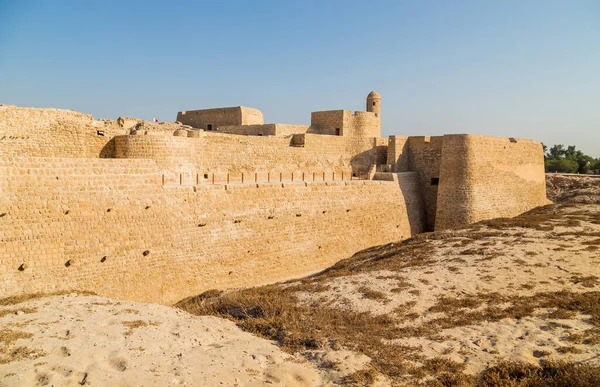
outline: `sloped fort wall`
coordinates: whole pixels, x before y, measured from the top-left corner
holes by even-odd
[[[208,185],[191,188],[162,188],[156,165],[151,160],[105,160],[62,158],[9,157],[0,160],[0,295],[67,289],[87,289],[107,296],[168,304],[209,289],[255,285],[289,278],[320,270],[366,247],[406,238],[423,230],[422,206],[415,174],[403,174],[399,182],[361,181],[280,184]]]
[[[69,111],[0,106],[0,295],[69,289],[86,289],[105,295],[135,300],[171,303],[207,289],[257,285],[318,271],[363,248],[404,239],[423,231],[459,226],[485,219],[513,216],[546,203],[542,147],[538,141],[471,135],[449,135],[433,137],[393,136],[388,139],[370,135],[366,123],[362,132],[341,133],[337,136],[311,132],[272,136],[238,135],[193,129],[175,124],[95,120],[91,116]],[[230,125],[259,125],[263,115],[248,108],[213,110],[209,121],[220,119]],[[239,174],[245,174],[251,178],[239,184]],[[348,180],[354,173],[364,180]]]

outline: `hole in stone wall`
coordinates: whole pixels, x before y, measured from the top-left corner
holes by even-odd
[[[323,210],[325,211],[322,211],[322,214],[324,214],[328,211]]]
[[[346,212],[350,212],[351,210],[350,209],[346,209]]]
[[[110,208],[108,208],[106,212],[110,212],[113,210]]]
[[[97,130],[97,135],[99,136],[103,136],[105,135],[103,130]]]
[[[70,212],[70,210],[67,210],[63,213],[66,215],[68,215]]]
[[[68,267],[72,266],[74,264],[74,260],[70,259],[65,262],[65,266]]]
[[[340,128],[336,128],[335,130],[335,134],[338,136],[340,136],[341,133]]]
[[[510,142],[513,143],[517,143],[517,140],[514,138],[509,138]]]
[[[150,207],[149,205],[145,207],[145,209],[149,209],[151,206]]]
[[[203,176],[204,176],[204,179],[208,179],[208,175],[209,176],[206,172]]]
[[[431,178],[431,184],[432,186],[436,186],[439,185],[439,178]]]
[[[303,215],[300,214],[296,214],[296,217],[300,217]]]
[[[211,124],[207,124],[207,130],[213,130],[213,125]]]
[[[23,271],[27,269],[28,267],[29,266],[25,263],[23,263],[19,266],[18,270],[21,271]]]
[[[198,227],[202,227],[206,226],[206,223],[202,223],[198,224]]]
[[[150,251],[149,250],[145,250],[143,253],[143,256],[146,256],[150,254]]]
[[[268,216],[268,219],[273,219],[274,217],[275,216],[272,215]]]
[[[241,222],[241,220],[234,220],[234,222],[232,223],[236,224]]]
[[[0,218],[4,217],[8,214],[5,212],[0,214]]]
[[[102,261],[102,263],[106,261],[107,260],[107,256],[103,256],[100,260],[101,263]]]

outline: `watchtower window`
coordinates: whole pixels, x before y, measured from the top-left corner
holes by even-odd
[[[340,136],[341,133],[340,128],[336,128],[335,130],[336,136]]]
[[[372,103],[372,106],[375,106],[376,104],[376,103],[374,100]]]
[[[439,178],[431,178],[431,185],[434,186],[438,186],[439,184]]]
[[[213,128],[212,124],[207,124],[207,130],[213,130]]]

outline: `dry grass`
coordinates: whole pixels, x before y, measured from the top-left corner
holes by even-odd
[[[362,286],[357,289],[360,294],[364,298],[372,300],[380,301],[385,303],[390,301],[386,293],[379,291],[371,289],[365,286]]]
[[[558,385],[564,375],[583,375],[583,380],[597,380],[598,367],[565,363],[544,363],[541,368],[519,363],[500,363],[477,376],[464,375],[464,364],[452,362],[445,357],[425,358],[421,348],[398,344],[397,339],[420,337],[439,342],[445,341],[443,330],[502,320],[544,315],[549,319],[567,319],[583,315],[595,328],[569,335],[567,340],[574,345],[566,345],[557,353],[575,353],[578,345],[594,345],[600,341],[600,292],[591,290],[581,293],[568,291],[540,292],[528,296],[487,293],[441,297],[426,312],[429,320],[419,323],[422,314],[415,311],[416,301],[405,302],[395,307],[392,313],[381,315],[357,312],[344,305],[337,307],[328,302],[299,303],[297,295],[302,292],[314,292],[328,290],[333,279],[377,272],[375,279],[384,280],[396,279],[398,285],[387,294],[352,281],[363,298],[386,302],[391,297],[412,287],[407,279],[415,267],[420,272],[435,273],[448,247],[460,251],[461,257],[451,260],[456,272],[466,265],[506,256],[502,243],[525,244],[535,237],[525,237],[525,229],[539,231],[544,236],[560,238],[553,231],[557,226],[572,227],[589,218],[582,214],[564,215],[564,206],[549,205],[529,212],[517,218],[488,221],[457,230],[426,233],[402,242],[366,249],[315,276],[281,285],[272,285],[223,293],[213,291],[181,301],[177,306],[193,314],[219,316],[233,320],[242,329],[275,341],[285,350],[293,352],[340,347],[368,355],[372,360],[370,368],[357,372],[338,382],[347,385],[370,385],[378,374],[383,374],[397,383],[420,384],[427,383],[433,386],[527,386]],[[589,288],[598,285],[600,279],[595,276],[572,275],[569,282]],[[535,267],[538,254],[530,253],[531,265],[524,260],[515,259],[515,265]],[[549,321],[546,329],[571,328],[558,322]],[[520,289],[534,290],[535,283],[520,284]],[[423,293],[413,288],[411,295],[421,297]],[[482,279],[492,281],[496,276],[484,275]],[[431,282],[417,277],[417,281],[427,285]],[[385,271],[393,274],[380,275]]]
[[[600,385],[600,367],[587,364],[583,364],[552,361],[542,361],[540,367],[526,363],[518,362],[503,361],[481,373],[473,385],[480,387],[588,387]]]
[[[46,354],[40,350],[32,350],[23,346],[13,347],[13,345],[17,340],[31,338],[33,335],[27,332],[17,331],[9,329],[0,329],[0,364],[4,364],[20,360],[25,358],[30,359],[35,359]]]
[[[7,306],[16,305],[28,301],[35,300],[46,297],[52,296],[69,294],[75,292],[80,295],[95,295],[97,294],[92,292],[86,291],[73,291],[60,291],[48,293],[32,293],[15,296],[8,297],[0,299],[0,306]]]

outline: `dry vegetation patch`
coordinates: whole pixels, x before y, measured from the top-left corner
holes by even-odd
[[[565,362],[548,362],[544,359],[575,355],[600,341],[600,280],[597,276],[570,268],[571,252],[553,252],[557,247],[570,251],[585,241],[593,247],[600,231],[594,222],[600,213],[598,208],[587,210],[573,205],[549,205],[531,211],[516,218],[490,220],[460,229],[422,234],[405,241],[366,249],[320,273],[303,280],[223,293],[212,291],[180,302],[177,306],[193,314],[221,316],[233,320],[243,329],[275,341],[287,351],[305,353],[316,350],[329,350],[340,347],[361,353],[371,358],[370,368],[355,373],[336,382],[346,385],[370,385],[380,373],[400,385],[469,386],[553,386],[571,376],[580,375],[600,384],[599,369],[596,363],[578,365]],[[518,321],[526,318],[540,319],[546,323],[540,330],[550,332],[568,332],[554,351],[536,350],[538,365],[520,362],[506,363],[495,349],[488,350],[488,356],[496,356],[497,366],[487,366],[480,374],[466,373],[464,362],[459,360],[463,354],[443,345],[454,339],[445,333],[457,328],[474,327],[501,321]],[[345,283],[343,296],[376,301],[391,308],[388,313],[360,312],[350,303],[337,302],[340,294],[330,291]],[[443,346],[437,356],[425,356],[422,345],[410,345],[405,341],[423,338]],[[440,282],[463,275],[473,284],[472,288],[489,286],[496,291],[460,292],[460,286],[469,284]],[[576,321],[587,328],[574,331],[561,321]],[[519,270],[520,282],[506,281],[514,270]],[[307,293],[319,293],[317,297],[298,297]],[[390,286],[392,278],[398,285]]]

